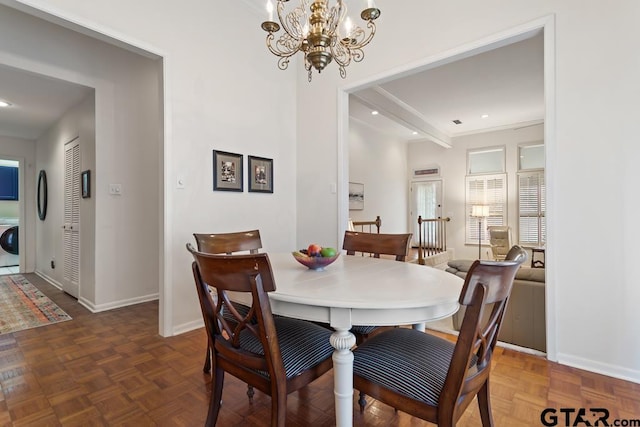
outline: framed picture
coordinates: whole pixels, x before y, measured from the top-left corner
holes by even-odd
[[[243,192],[243,155],[221,151],[213,150],[213,191],[234,191]]]
[[[364,184],[358,183],[349,182],[349,210],[364,210]]]
[[[90,196],[90,190],[91,186],[90,177],[90,170],[86,170],[82,172],[81,173],[81,194],[82,198],[89,198]]]
[[[253,156],[248,156],[249,178],[249,192],[256,192],[273,193],[273,160],[265,158]]]

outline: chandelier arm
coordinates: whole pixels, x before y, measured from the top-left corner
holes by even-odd
[[[365,34],[365,30],[359,27],[355,27],[353,32],[354,36],[351,40],[351,44],[348,46],[351,48],[361,49],[362,48],[370,43],[374,36],[376,31],[376,27],[375,23],[371,19],[367,23],[367,27],[370,31],[368,36],[362,40]]]
[[[277,12],[278,18],[285,33],[292,39],[296,40],[300,47],[305,37],[303,31],[303,25],[301,25],[301,18],[304,23],[308,20],[308,18],[305,10],[308,9],[308,0],[301,0],[301,4],[288,13],[285,13],[284,1],[277,1]]]
[[[275,43],[275,45],[271,44],[275,39],[275,35],[272,33],[268,33],[266,40],[266,45],[269,51],[273,54],[277,56],[286,58],[290,57],[294,55],[299,51],[302,44],[302,40],[297,44],[290,43],[291,39],[285,34],[281,36]]]
[[[343,23],[347,13],[347,9],[346,5],[342,0],[338,0],[337,4],[331,7],[326,20],[328,28],[328,33],[334,35],[339,38],[339,26],[342,21]]]
[[[361,62],[364,58],[364,50],[361,49],[369,44],[376,33],[376,24],[370,20],[367,23],[367,27],[370,31],[368,36],[366,36],[366,31],[359,27],[355,27],[351,33],[352,38],[346,38],[338,40],[330,46],[331,52],[333,59],[339,66],[344,67],[348,66],[352,60],[355,62]]]

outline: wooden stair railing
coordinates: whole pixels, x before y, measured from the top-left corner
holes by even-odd
[[[367,232],[372,233],[373,227],[374,226],[376,227],[376,231],[379,235],[382,221],[378,215],[374,221],[351,221],[354,227],[354,231]],[[369,229],[365,229],[366,226]]]
[[[446,236],[446,223],[450,221],[449,217],[444,218],[424,219],[420,215],[418,218],[418,264],[425,265],[425,258],[431,256],[447,251]]]

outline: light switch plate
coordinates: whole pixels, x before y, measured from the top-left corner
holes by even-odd
[[[110,184],[109,187],[109,193],[113,195],[121,195],[122,190],[121,188],[121,184]]]

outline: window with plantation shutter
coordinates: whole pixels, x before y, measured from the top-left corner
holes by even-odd
[[[539,171],[535,172],[520,173],[518,177],[518,191],[519,199],[518,203],[519,215],[519,244],[529,246],[543,246],[546,241],[545,212],[546,212],[546,191],[544,179],[544,171]]]
[[[507,211],[506,207],[507,197],[507,178],[506,174],[495,174],[493,175],[475,175],[466,177],[466,234],[465,238],[467,244],[477,244],[479,236],[484,243],[488,243],[489,239],[487,228],[489,226],[497,226],[506,225],[507,221]],[[489,216],[482,219],[482,223],[479,231],[478,223],[479,219],[472,216],[472,205],[485,205],[489,206]]]

